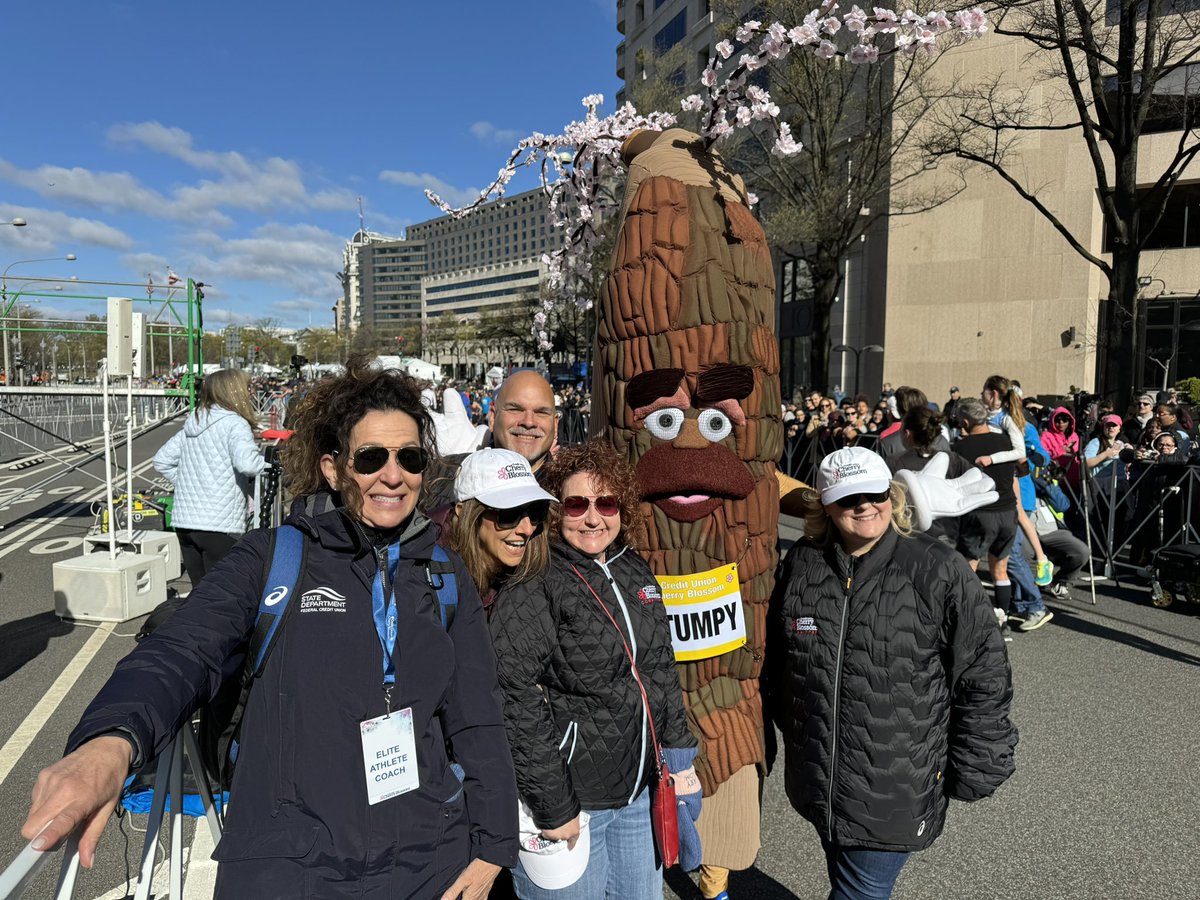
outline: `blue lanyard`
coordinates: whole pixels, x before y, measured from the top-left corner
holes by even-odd
[[[385,599],[384,592],[384,574],[382,568],[376,573],[373,584],[372,598],[373,604],[373,619],[383,653],[383,684],[389,712],[392,687],[395,683],[395,668],[393,656],[397,635],[397,608],[395,594],[395,576],[400,554],[400,546],[398,541],[388,547],[387,569],[391,595]]]

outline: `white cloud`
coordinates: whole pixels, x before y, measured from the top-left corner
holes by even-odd
[[[310,299],[294,299],[290,300],[280,301],[271,304],[272,309],[285,313],[298,312],[302,313],[313,312],[328,312],[333,303]]]
[[[203,232],[188,236],[184,244],[192,253],[178,262],[194,277],[221,287],[223,283],[240,281],[263,282],[286,287],[299,296],[328,304],[341,292],[335,274],[341,266],[341,251],[344,239],[315,226],[269,223],[256,229],[248,238],[227,239],[213,232]]]
[[[458,188],[431,174],[394,170],[383,170],[379,176],[381,181],[405,186],[431,190],[453,206],[464,205],[478,199],[480,192],[479,188]],[[431,216],[437,212],[431,208]]]
[[[80,167],[45,165],[26,170],[0,159],[0,179],[57,201],[80,203],[107,210],[127,210],[155,218],[188,221],[210,228],[227,228],[234,223],[221,209],[241,209],[267,215],[279,210],[353,210],[356,197],[351,191],[337,187],[310,188],[299,162],[278,157],[254,161],[236,152],[218,152],[196,148],[188,131],[154,122],[115,125],[108,132],[109,140],[118,145],[139,147],[177,160],[198,171],[213,175],[164,193],[149,187],[129,172],[99,172]]]
[[[471,125],[469,129],[472,135],[482,141],[489,141],[504,144],[514,144],[523,136],[519,131],[512,129],[501,129],[489,122],[480,121]]]

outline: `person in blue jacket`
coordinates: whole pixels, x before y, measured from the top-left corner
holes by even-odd
[[[283,459],[288,488],[298,498],[287,521],[304,535],[307,559],[276,641],[247,699],[224,834],[217,847],[216,899],[301,897],[486,898],[496,874],[517,862],[517,797],[492,648],[478,594],[460,558],[451,554],[458,592],[457,613],[446,627],[428,573],[434,552],[435,530],[418,507],[425,468],[435,449],[432,425],[416,383],[400,372],[371,370],[362,357],[349,361],[345,375],[315,385],[301,404]],[[23,833],[39,849],[50,848],[79,828],[81,863],[92,865],[95,847],[127,775],[164,750],[195,709],[211,699],[228,673],[239,670],[271,566],[271,532],[250,532],[211,572],[183,606],[118,665],[69,738],[66,757],[39,774]]]
[[[180,429],[154,456],[154,468],[175,484],[175,500],[172,512],[173,526],[179,539],[182,562],[193,589],[216,562],[228,554],[245,530],[252,478],[261,473],[267,464],[254,441],[255,414],[250,401],[250,383],[245,371],[226,369],[205,376],[199,403]]]

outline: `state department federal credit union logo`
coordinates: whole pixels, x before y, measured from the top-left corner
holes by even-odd
[[[331,588],[324,586],[320,586],[307,591],[300,597],[300,613],[345,613],[347,602],[345,597]]]

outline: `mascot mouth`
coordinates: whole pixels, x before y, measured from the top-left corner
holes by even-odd
[[[680,448],[664,443],[653,447],[637,462],[636,471],[643,499],[655,505],[671,519],[682,522],[695,522],[710,515],[727,500],[742,500],[753,491],[755,482],[745,464],[724,445],[713,444],[705,448]]]

